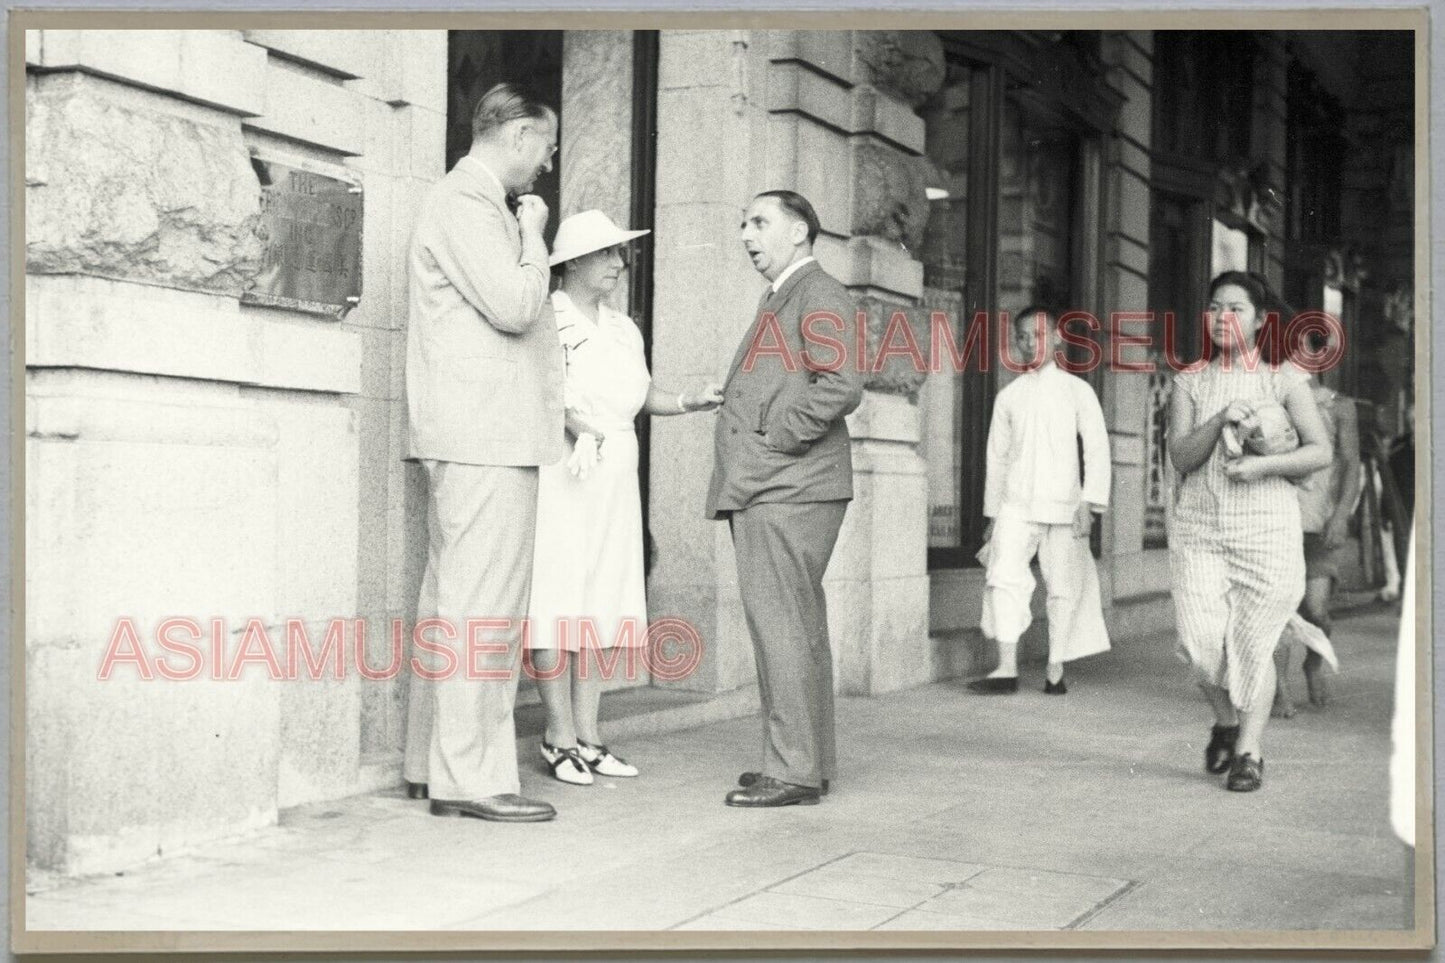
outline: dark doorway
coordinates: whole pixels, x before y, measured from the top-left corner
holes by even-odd
[[[479,98],[493,85],[502,82],[518,83],[558,110],[559,126],[565,122],[562,106],[563,33],[559,31],[450,31],[448,40],[449,82],[446,149],[448,171],[471,147],[471,115]],[[560,164],[535,182],[534,192],[544,199],[553,212],[560,210],[560,169]],[[546,234],[555,232],[557,220],[550,218]]]
[[[495,83],[508,82],[522,85],[558,111],[560,143],[568,112],[563,97],[564,35],[562,31],[450,31],[448,41],[449,85],[446,146],[448,171],[471,147],[470,117],[477,101]],[[633,34],[630,227],[652,230],[655,201],[656,123],[658,32],[636,30]],[[652,286],[654,238],[650,235],[637,240],[626,309],[640,325],[650,366]],[[640,480],[644,525],[645,558],[649,571],[654,560],[648,513],[650,432],[648,418],[639,418]],[[540,177],[533,187],[553,212],[546,231],[549,245],[561,218],[560,175],[568,157],[559,152],[553,171]]]

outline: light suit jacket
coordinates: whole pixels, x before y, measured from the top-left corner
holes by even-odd
[[[766,291],[751,328],[737,350],[724,390],[724,401],[715,425],[715,460],[706,507],[706,517],[714,519],[756,503],[777,502],[801,503],[852,499],[851,442],[844,418],[861,404],[863,379],[855,353],[856,302],[839,283],[813,261],[795,270],[775,293]],[[802,319],[819,310],[835,313],[845,324],[841,332],[831,323],[813,323],[811,343],[804,341]],[[842,344],[842,353],[819,343],[822,337]],[[779,336],[788,348],[793,370],[781,354]],[[750,346],[757,344],[751,369],[747,363]],[[815,364],[808,365],[803,356],[805,349]]]
[[[508,209],[501,185],[476,159],[465,157],[427,192],[420,208],[409,251],[409,317],[405,371],[408,417],[407,457],[481,465],[535,466],[559,461],[563,450],[563,360],[548,293],[547,250],[539,241],[524,246],[517,221]]]

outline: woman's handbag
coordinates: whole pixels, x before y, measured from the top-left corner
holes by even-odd
[[[1226,450],[1230,457],[1241,457],[1246,451],[1255,455],[1283,454],[1297,449],[1300,443],[1298,434],[1286,409],[1278,403],[1268,403],[1259,407],[1247,418],[1239,423],[1226,425],[1222,434]]]

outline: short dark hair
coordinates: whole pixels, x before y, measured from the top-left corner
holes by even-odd
[[[819,219],[813,205],[802,195],[794,191],[782,189],[764,191],[756,195],[757,198],[768,197],[776,199],[784,210],[797,219],[805,223],[807,227],[807,240],[810,246],[814,243],[821,227]]]
[[[1255,335],[1255,344],[1268,364],[1279,365],[1292,350],[1283,343],[1283,330],[1293,311],[1262,274],[1251,271],[1226,271],[1216,276],[1209,285],[1209,299],[1213,299],[1220,288],[1232,285],[1245,290],[1260,322]]]
[[[471,122],[473,140],[477,140],[512,121],[520,119],[542,120],[556,117],[556,111],[522,86],[504,82],[495,85],[485,92],[476,104]]]
[[[1211,300],[1220,288],[1231,285],[1240,287],[1245,290],[1258,315],[1262,317],[1269,313],[1277,313],[1283,317],[1291,313],[1291,309],[1277,293],[1263,275],[1250,271],[1226,271],[1216,276],[1211,282],[1208,293]]]
[[[1011,323],[1015,327],[1024,318],[1032,319],[1041,312],[1056,326],[1059,322],[1060,314],[1052,305],[1040,302],[1035,302],[1026,306],[1013,315]]]

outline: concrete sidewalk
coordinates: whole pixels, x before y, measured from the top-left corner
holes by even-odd
[[[766,811],[727,809],[720,802],[738,772],[756,765],[756,716],[616,744],[644,776],[573,788],[546,778],[532,738],[521,745],[524,790],[555,803],[561,814],[554,823],[521,826],[436,818],[395,792],[286,811],[279,826],[252,837],[153,862],[122,875],[76,880],[32,879],[26,904],[29,928],[78,930],[915,929],[1251,930],[1382,929],[1410,926],[1412,860],[1388,829],[1388,761],[1396,612],[1375,607],[1341,619],[1335,637],[1343,664],[1332,707],[1273,722],[1266,736],[1267,781],[1256,794],[1232,794],[1201,767],[1209,713],[1172,654],[1172,638],[1133,643],[1070,669],[1067,697],[1045,697],[1034,669],[1017,697],[983,697],[953,682],[838,705],[840,776],[822,806]]]

